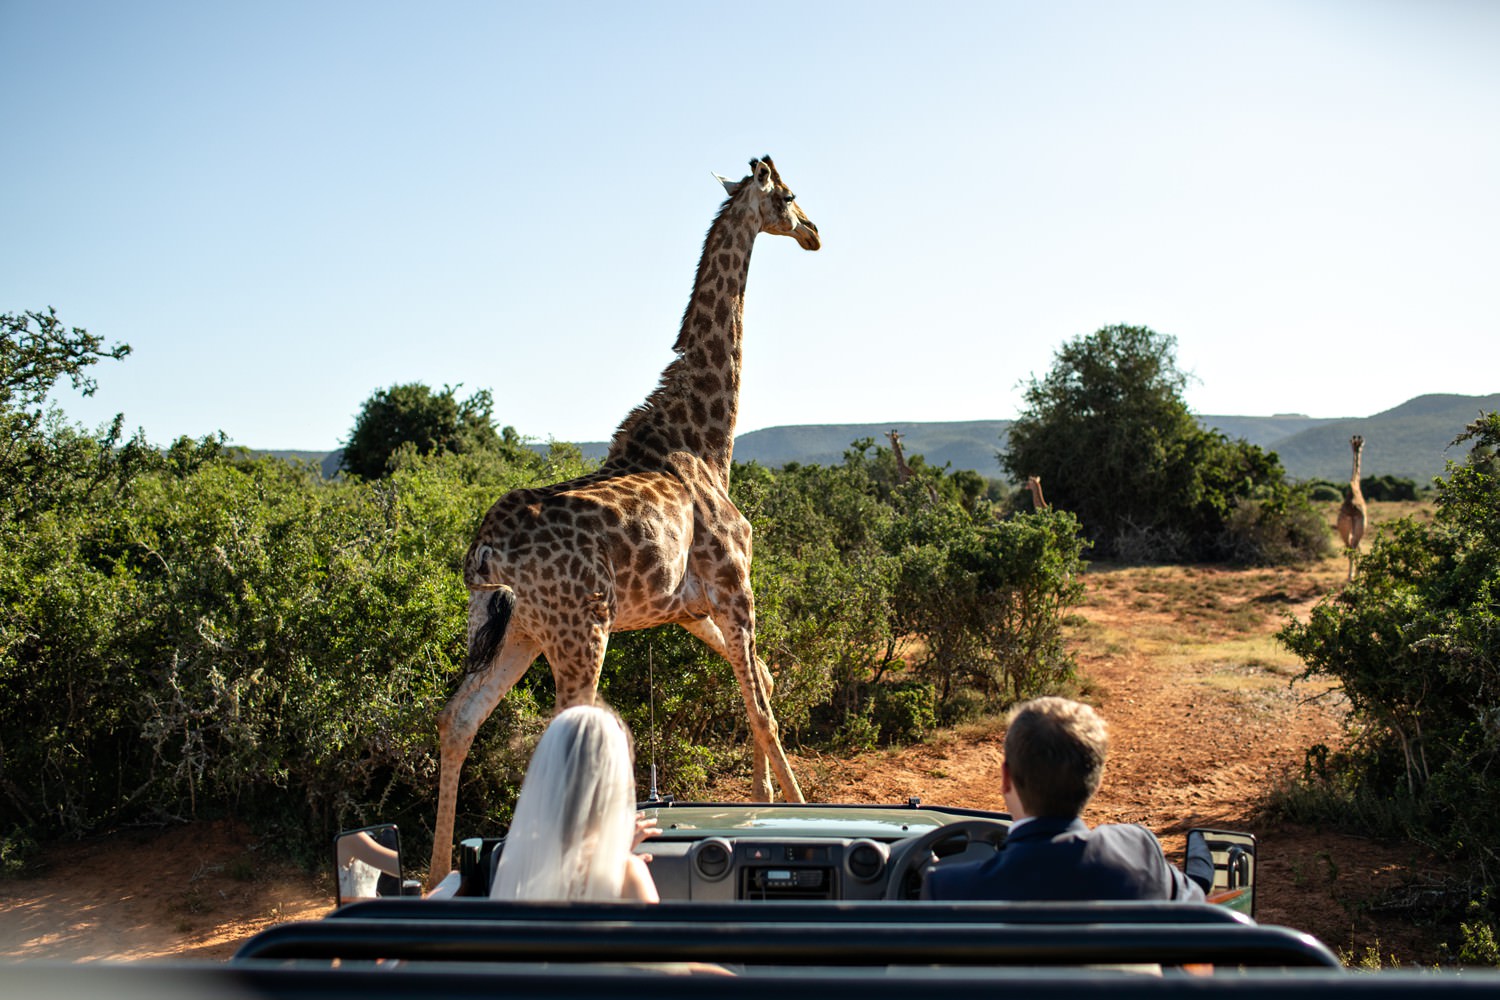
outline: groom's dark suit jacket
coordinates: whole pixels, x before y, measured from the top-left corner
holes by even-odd
[[[1036,817],[1014,829],[996,855],[979,862],[931,866],[926,870],[922,898],[937,900],[1015,900],[1022,901],[1147,900],[1205,901],[1199,884],[1168,863],[1154,834],[1139,825],[1107,824],[1090,829],[1081,819]],[[1210,860],[1207,880],[1213,879]]]

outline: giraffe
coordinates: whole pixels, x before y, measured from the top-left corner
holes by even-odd
[[[905,461],[903,451],[900,444],[901,437],[896,429],[891,429],[888,433],[898,470],[900,484],[903,485],[911,479],[912,471]]]
[[[1349,563],[1347,580],[1352,581],[1355,569],[1355,560],[1366,525],[1366,505],[1360,485],[1361,471],[1361,456],[1364,438],[1355,434],[1350,440],[1353,457],[1349,497],[1345,499],[1338,512],[1336,526],[1346,548]]]
[[[466,555],[463,577],[470,592],[468,672],[437,718],[440,752],[439,794],[429,885],[449,872],[459,773],[478,728],[539,655],[545,655],[555,678],[557,710],[593,702],[609,634],[667,624],[680,624],[731,664],[746,703],[755,756],[754,795],[769,802],[771,772],[787,800],[804,801],[782,747],[770,703],[774,679],[756,654],[751,573],[751,527],[727,495],[740,384],[744,292],[754,239],[761,232],[793,237],[804,250],[820,249],[819,231],[795,201],[769,156],[750,161],[750,174],[737,182],[715,175],[728,194],[709,228],[674,352],[653,393],[622,420],[600,469],[572,481],[505,494],[488,510]]]
[[[1049,505],[1045,500],[1043,493],[1039,476],[1031,475],[1027,477],[1026,485],[1031,494],[1033,501],[1034,509],[1038,511],[1048,509]]]
[[[901,436],[895,428],[888,432],[898,469],[899,483],[904,486],[914,475],[913,471],[905,460],[903,450],[900,443]],[[924,485],[928,494],[930,503],[936,506],[939,502],[939,497],[937,491],[930,481],[924,481]]]

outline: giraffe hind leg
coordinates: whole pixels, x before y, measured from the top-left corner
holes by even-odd
[[[428,875],[429,889],[450,872],[458,787],[462,768],[478,729],[489,716],[502,698],[524,674],[538,654],[538,648],[528,640],[512,635],[489,661],[466,675],[437,718],[440,763],[437,813],[434,828],[433,850]],[[471,617],[477,601],[489,599],[474,593],[471,597]]]

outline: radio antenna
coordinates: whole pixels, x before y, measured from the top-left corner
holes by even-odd
[[[659,801],[657,774],[657,755],[656,730],[654,710],[654,674],[653,653],[654,643],[648,641],[648,694],[651,762],[650,771],[649,801]]]

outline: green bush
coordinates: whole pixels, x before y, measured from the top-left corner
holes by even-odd
[[[1418,487],[1414,480],[1386,475],[1361,478],[1361,491],[1366,500],[1379,502],[1412,501],[1419,499]]]
[[[1292,492],[1275,495],[1269,499],[1242,498],[1235,503],[1225,523],[1220,547],[1230,561],[1243,565],[1283,565],[1308,561],[1327,555],[1331,548],[1330,533],[1325,518],[1312,506],[1311,495]]]
[[[1460,945],[1457,955],[1458,964],[1479,967],[1493,967],[1500,966],[1500,941],[1498,941],[1494,925],[1482,919],[1460,923]]]
[[[1063,650],[1061,631],[1063,612],[1081,597],[1082,543],[1077,535],[1077,523],[1070,513],[1048,510],[1000,521],[972,518],[961,511],[928,507],[914,509],[892,527],[891,548],[903,552],[894,617],[898,633],[920,637],[928,654],[910,664],[915,675],[933,680],[941,701],[966,688],[979,691],[991,706],[1003,706],[1050,690],[1072,678],[1073,665]]]
[[[936,702],[936,689],[930,682],[908,680],[875,686],[872,707],[872,721],[878,728],[880,740],[885,743],[905,743],[920,740],[937,727]]]
[[[1310,499],[1316,503],[1340,502],[1348,491],[1347,486],[1334,483],[1324,480],[1314,480],[1304,484]]]

